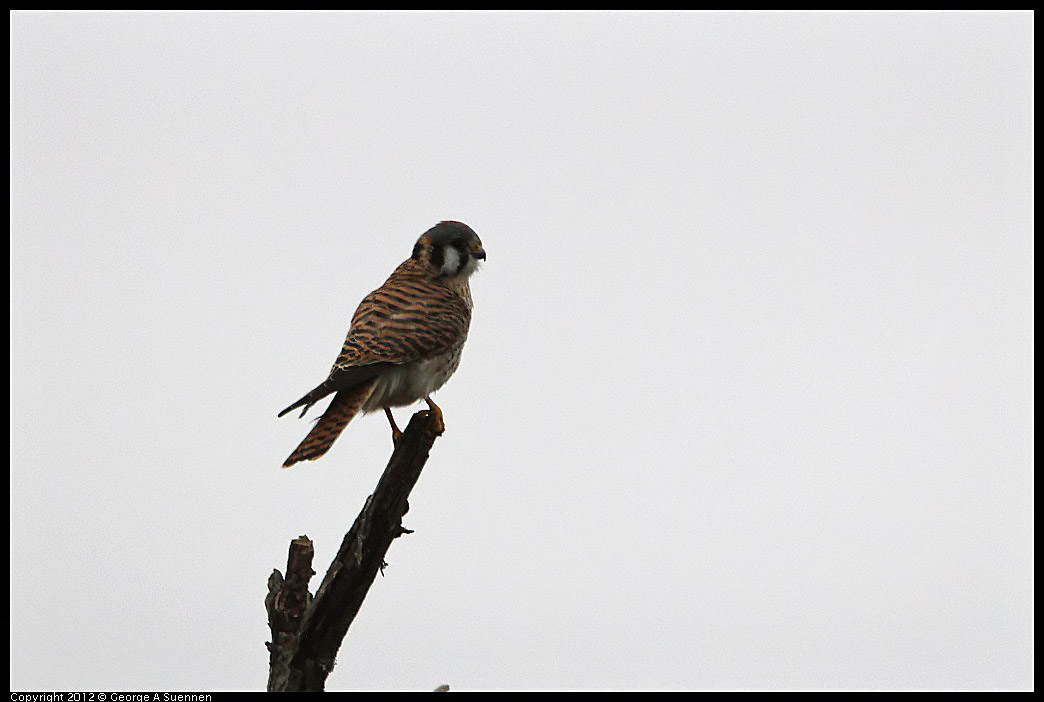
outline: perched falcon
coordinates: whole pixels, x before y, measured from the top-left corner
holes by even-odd
[[[389,408],[409,405],[421,399],[426,401],[441,433],[444,427],[440,408],[431,400],[429,395],[444,385],[457,368],[470,323],[472,302],[468,279],[486,255],[478,235],[464,223],[444,220],[424,233],[415,244],[411,257],[397,267],[384,284],[364,298],[353,316],[347,337],[327,380],[280,413],[280,417],[303,405],[302,417],[314,403],[334,392],[334,398],[314,427],[283,464],[284,469],[300,461],[317,459],[326,453],[356,413],[384,410],[390,422],[395,443],[401,435]]]

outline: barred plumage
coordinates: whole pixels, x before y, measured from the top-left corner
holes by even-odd
[[[383,285],[365,297],[354,314],[347,337],[326,381],[280,413],[279,417],[303,405],[302,417],[315,402],[332,393],[337,393],[322,417],[306,438],[284,463],[284,467],[325,454],[343,429],[359,411],[386,410],[395,438],[399,435],[389,409],[425,399],[441,421],[441,413],[429,395],[441,387],[456,370],[470,324],[472,303],[468,279],[486,255],[476,233],[460,222],[441,222],[419,238],[410,259],[400,264]]]
[[[283,468],[305,460],[313,460],[325,454],[347,425],[358,412],[372,393],[377,380],[372,379],[354,387],[337,392],[327,409],[306,437],[284,463]]]

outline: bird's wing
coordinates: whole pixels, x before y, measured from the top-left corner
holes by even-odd
[[[376,364],[400,365],[441,354],[464,341],[467,335],[471,312],[467,302],[453,290],[419,275],[411,274],[404,263],[383,286],[368,295],[362,302],[353,317],[352,326],[332,371],[331,378],[341,373],[358,373],[360,369]]]
[[[353,388],[376,378],[382,370],[392,365],[387,363],[374,363],[361,366],[357,366],[340,369],[335,368],[326,380],[297,401],[280,412],[277,416],[281,417],[299,407],[304,407],[301,413],[302,418],[312,405],[332,393]]]

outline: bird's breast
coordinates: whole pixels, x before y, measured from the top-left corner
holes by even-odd
[[[413,404],[441,388],[453,374],[459,365],[463,342],[443,354],[390,368],[382,373],[377,382],[374,391],[364,406],[362,411],[369,412],[388,407],[397,407]]]

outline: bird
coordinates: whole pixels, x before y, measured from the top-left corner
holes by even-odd
[[[302,406],[301,418],[316,403],[332,393],[334,397],[313,428],[282,465],[285,469],[301,461],[314,460],[326,454],[351,420],[359,414],[383,410],[391,424],[393,443],[397,445],[402,435],[390,410],[424,400],[435,419],[435,433],[443,434],[445,427],[442,411],[429,396],[445,384],[459,366],[462,348],[467,338],[473,306],[469,278],[487,257],[480,239],[471,227],[459,221],[441,221],[418,237],[410,257],[400,264],[383,285],[364,297],[352,317],[347,337],[326,380],[279,413],[279,418]]]

